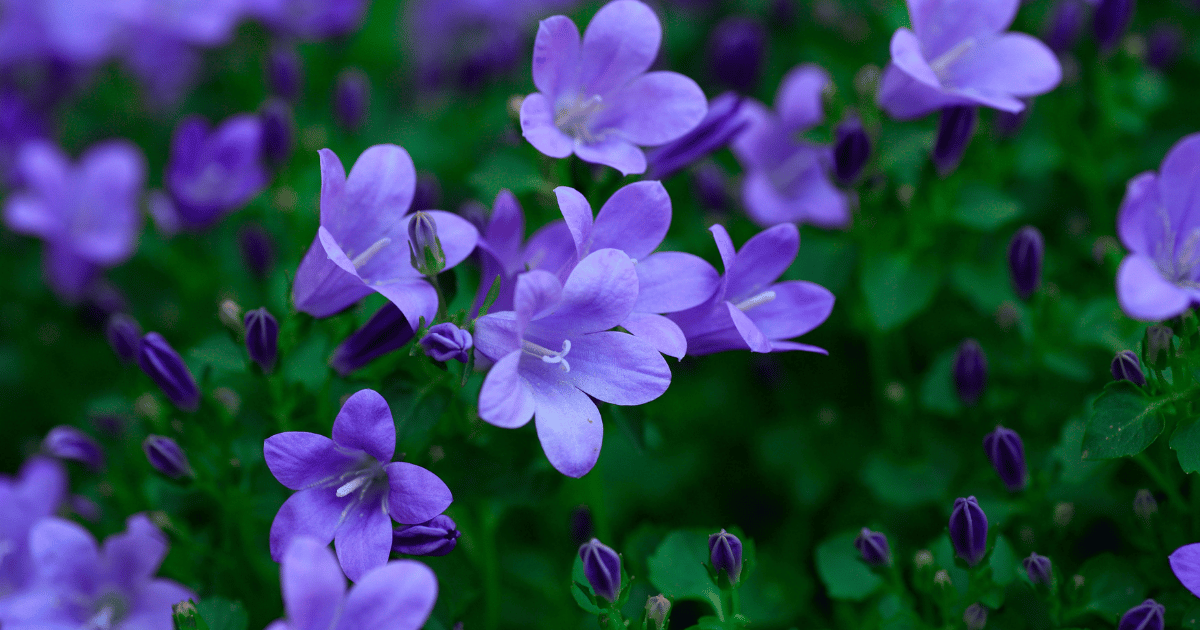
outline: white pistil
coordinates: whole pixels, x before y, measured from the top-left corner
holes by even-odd
[[[367,475],[361,475],[354,478],[340,487],[336,492],[336,496],[340,498],[344,497],[354,492],[366,484],[371,478]]]
[[[736,307],[740,310],[744,312],[757,306],[771,302],[776,298],[776,292],[769,290],[760,293],[737,304]]]
[[[570,367],[568,362],[565,357],[569,352],[571,348],[571,343],[569,339],[564,339],[561,352],[555,352],[529,341],[523,341],[522,346],[522,350],[528,354],[538,357],[545,363],[552,364],[558,364],[563,372],[570,372]]]
[[[356,269],[360,269],[365,265],[384,247],[391,243],[391,240],[388,236],[380,239],[373,244],[366,250],[353,259],[352,263]]]
[[[973,37],[964,40],[946,52],[930,63],[931,67],[937,76],[945,82],[946,78],[945,74],[948,67],[963,56],[969,51],[976,46],[977,42]]]

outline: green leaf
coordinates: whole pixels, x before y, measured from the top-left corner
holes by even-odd
[[[1185,473],[1190,473],[1200,471],[1200,423],[1194,420],[1186,423],[1181,422],[1176,428],[1170,439],[1169,446],[1177,452],[1177,456],[1181,467]]]
[[[676,530],[667,535],[647,561],[650,581],[660,592],[672,599],[695,599],[707,601],[713,605],[715,610],[720,609],[720,594],[704,566],[708,558],[708,534],[692,530]]]
[[[1142,601],[1145,596],[1146,587],[1137,577],[1132,567],[1110,554],[1103,554],[1088,561],[1080,569],[1078,573],[1084,577],[1084,588],[1086,589],[1085,608],[1109,616],[1114,619]]]
[[[501,276],[497,275],[493,281],[487,293],[478,313],[478,317],[482,317],[485,316],[497,299],[500,290],[501,280]]]
[[[243,350],[233,342],[227,333],[219,333],[211,336],[187,351],[185,361],[193,374],[198,376],[203,373],[206,367],[211,367],[216,373],[234,373],[244,371],[246,367],[246,360]]]
[[[938,470],[931,462],[917,462],[902,464],[897,464],[882,456],[877,456],[869,460],[862,473],[863,483],[869,487],[877,500],[883,503],[906,508],[940,501],[945,494],[950,477],[945,470]]]
[[[861,279],[861,287],[865,295],[870,315],[876,327],[883,331],[897,328],[925,309],[934,297],[940,278],[934,269],[914,263],[905,256],[885,256],[868,258],[864,263]]]
[[[1146,449],[1164,429],[1164,422],[1157,412],[1164,400],[1156,401],[1146,397],[1129,381],[1120,381],[1108,385],[1093,404],[1093,411],[1084,438],[1082,455],[1084,459],[1108,459],[1135,455]]]
[[[816,548],[816,566],[818,574],[826,587],[830,598],[854,601],[862,601],[878,588],[882,581],[862,562],[854,545],[857,532],[846,532],[827,539]]]
[[[1016,578],[1016,567],[1018,562],[1011,546],[1003,535],[997,537],[989,562],[992,572],[993,581],[1000,586],[1006,586]]]
[[[177,603],[173,607],[173,614],[174,626],[176,630],[211,630],[198,611],[194,601],[188,600],[189,601]]]
[[[1200,604],[1197,604],[1190,607],[1184,614],[1182,618],[1182,627],[1186,629],[1195,630],[1200,629]]]
[[[592,595],[590,587],[586,586],[588,583],[583,567],[582,559],[576,555],[572,571],[572,579],[571,592],[573,597],[579,606],[587,612],[593,614],[599,614],[604,611],[596,605]]]
[[[955,220],[962,225],[982,231],[992,231],[1020,215],[1022,210],[1021,205],[1013,198],[989,186],[976,184],[965,188],[956,205]]]
[[[248,619],[247,614],[240,602],[218,597],[206,597],[196,607],[210,630],[246,630],[248,626]]]

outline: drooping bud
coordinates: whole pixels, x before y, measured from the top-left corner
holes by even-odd
[[[1160,23],[1154,27],[1149,36],[1147,46],[1147,54],[1146,61],[1149,66],[1160,70],[1164,70],[1174,63],[1183,49],[1186,42],[1186,35],[1177,25],[1170,23]]]
[[[1041,282],[1042,264],[1044,255],[1044,240],[1042,234],[1035,226],[1025,226],[1016,232],[1010,242],[1008,250],[1008,261],[1010,276],[1014,290],[1018,297],[1023,300],[1028,300],[1037,289]]]
[[[1121,618],[1118,625],[1118,630],[1163,630],[1164,622],[1165,607],[1152,599],[1148,599],[1127,611]]]
[[[295,47],[279,45],[272,48],[268,59],[267,76],[269,87],[274,94],[290,102],[297,101],[302,91],[303,73],[302,61]]]
[[[1136,492],[1133,504],[1133,511],[1144,523],[1149,524],[1152,518],[1158,513],[1159,509],[1158,503],[1153,494],[1147,489],[1140,489]]]
[[[646,157],[648,164],[646,179],[666,180],[676,173],[724,147],[750,124],[748,120],[740,114],[746,99],[733,92],[725,92],[711,100],[707,114],[695,128],[674,141],[647,151]]]
[[[350,132],[357,132],[365,121],[369,104],[369,81],[367,75],[361,70],[357,68],[347,68],[340,73],[337,79],[334,92],[333,112],[336,120],[344,129]]]
[[[1050,585],[1052,581],[1052,567],[1050,559],[1044,556],[1040,556],[1035,552],[1025,559],[1022,562],[1031,583],[1036,584]]]
[[[980,603],[976,602],[967,607],[964,612],[963,617],[967,630],[981,630],[986,626],[987,620],[987,608]]]
[[[392,551],[398,553],[423,556],[443,556],[448,554],[456,547],[457,541],[462,533],[457,529],[456,524],[449,516],[443,514],[435,517],[429,521],[416,525],[405,525],[393,530]]]
[[[932,159],[940,175],[945,176],[958,167],[976,127],[978,115],[976,106],[956,105],[942,108],[936,137],[932,155]]]
[[[1135,0],[1099,0],[1093,15],[1093,31],[1099,48],[1103,51],[1111,50],[1120,40],[1130,23],[1135,6]]]
[[[860,121],[856,118],[852,118],[838,125],[835,133],[836,137],[834,148],[834,173],[839,183],[849,185],[858,180],[871,155],[871,141]]]
[[[662,593],[648,598],[646,605],[646,617],[653,626],[653,630],[663,630],[666,626],[667,621],[671,608],[671,602]],[[651,630],[648,625],[647,630]]]
[[[1125,350],[1118,353],[1114,358],[1111,364],[1110,368],[1114,381],[1127,380],[1141,387],[1145,385],[1146,381],[1138,360],[1137,354],[1130,350]]]
[[[1173,354],[1172,344],[1173,332],[1171,328],[1158,324],[1147,327],[1143,343],[1145,348],[1145,358],[1148,365],[1162,369]]]
[[[854,544],[867,564],[873,566],[883,566],[891,563],[890,549],[886,536],[879,532],[875,532],[864,527],[856,538]]]
[[[186,476],[195,476],[186,455],[180,446],[171,438],[158,435],[148,435],[143,442],[143,450],[149,462],[156,470],[169,477],[175,479]]]
[[[977,500],[974,496],[956,499],[952,513],[949,520],[949,531],[950,539],[956,555],[974,567],[986,554],[988,522],[985,514],[978,504]]]
[[[199,407],[200,395],[198,385],[181,357],[158,332],[151,332],[144,335],[139,345],[138,365],[176,406],[185,411],[194,411]]]
[[[1044,32],[1042,38],[1048,47],[1057,54],[1061,54],[1073,48],[1081,31],[1086,15],[1086,7],[1083,0],[1060,0],[1055,6],[1051,13]]]
[[[104,453],[99,444],[92,438],[76,428],[64,424],[51,429],[45,437],[42,443],[42,449],[50,455],[57,458],[78,461],[86,465],[94,471],[103,467],[104,461]]]
[[[269,313],[265,307],[246,312],[244,321],[245,329],[245,340],[249,356],[265,372],[270,372],[274,367],[277,359],[278,349],[279,324],[275,317]]]
[[[619,555],[611,548],[603,544],[598,539],[594,538],[580,546],[579,555],[582,561],[585,576],[592,589],[597,596],[615,602],[620,591],[621,581],[621,561]]]
[[[1010,492],[1020,491],[1026,487],[1028,480],[1028,476],[1022,440],[1016,432],[998,425],[995,430],[984,437],[983,445],[988,458]]]
[[[713,568],[718,575],[723,571],[728,577],[730,583],[737,583],[742,569],[743,551],[742,542],[734,535],[723,529],[719,532],[709,536],[710,560]]]
[[[276,166],[286,163],[291,155],[294,143],[294,123],[291,107],[281,99],[271,99],[264,104],[259,113],[262,131],[261,144],[264,159],[269,163]]]
[[[981,347],[975,339],[966,339],[960,345],[954,358],[952,372],[958,394],[963,403],[971,406],[977,403],[985,388],[987,377],[987,365],[986,358]]]
[[[120,360],[126,363],[133,361],[137,356],[142,330],[138,322],[127,314],[118,312],[109,317],[105,328],[107,340]]]
[[[173,604],[172,609],[173,618],[175,630],[196,630],[207,626],[200,615],[196,606],[192,600],[188,600]]]
[[[428,332],[419,342],[427,355],[438,361],[448,361],[453,359],[466,364],[468,360],[468,354],[473,346],[472,338],[470,333],[449,322],[445,322],[431,327]]]
[[[254,278],[260,280],[265,279],[274,263],[274,248],[270,235],[260,226],[251,224],[243,228],[239,235],[239,245],[244,262]]]
[[[382,355],[399,349],[408,343],[415,334],[403,313],[393,303],[389,302],[382,307],[358,330],[353,333],[335,349],[329,363],[338,374],[344,377]]]
[[[762,25],[753,20],[744,17],[734,16],[722,20],[712,31],[709,39],[710,67],[716,79],[722,84],[743,94],[748,94],[754,91],[759,81],[766,42],[766,33]]]
[[[423,211],[418,211],[412,217],[408,225],[408,236],[412,267],[427,276],[437,275],[445,268],[445,255],[438,237],[436,224],[432,216]]]

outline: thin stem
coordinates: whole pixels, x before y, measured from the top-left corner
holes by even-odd
[[[432,325],[433,323],[443,321],[445,317],[447,306],[443,290],[436,274],[432,274],[426,277],[435,289],[438,301],[438,307],[436,313],[434,322],[427,322],[427,325]]]
[[[1152,460],[1143,453],[1140,453],[1132,459],[1141,466],[1151,478],[1167,495],[1169,500],[1185,512],[1189,510],[1187,502],[1177,488],[1167,477]]]

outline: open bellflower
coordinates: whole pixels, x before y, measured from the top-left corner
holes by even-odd
[[[296,308],[315,317],[328,317],[341,311],[373,292],[380,293],[398,307],[415,331],[422,316],[428,324],[433,321],[438,306],[437,291],[411,263],[408,225],[414,218],[408,211],[415,190],[416,172],[409,154],[400,146],[385,144],[370,147],[361,154],[347,178],[341,160],[329,149],[320,150],[322,181],[320,201],[320,225],[317,235],[297,270],[293,294]],[[431,210],[425,212],[436,224],[448,269],[465,259],[477,245],[478,233],[468,221],[451,213]]]
[[[56,513],[67,495],[68,483],[66,468],[58,461],[44,456],[33,456],[25,461],[16,478],[0,474],[0,537],[5,553],[0,554],[0,596],[25,588],[34,576],[34,566],[28,544],[30,530],[38,520]],[[3,618],[0,612],[0,624]]]
[[[1177,548],[1168,558],[1172,571],[1183,586],[1200,598],[1200,543],[1193,543]]]
[[[89,148],[75,165],[56,145],[37,139],[26,144],[18,153],[18,171],[25,188],[9,197],[4,209],[4,222],[13,231],[38,237],[46,242],[45,274],[50,287],[65,300],[73,302],[81,300],[95,282],[101,270],[118,265],[133,256],[142,219],[138,205],[146,180],[146,163],[140,149],[125,140],[108,141]]]
[[[699,86],[689,77],[670,71],[647,72],[658,53],[662,35],[661,25],[653,10],[638,0],[614,0],[598,10],[581,38],[575,23],[566,16],[553,16],[540,22],[534,48],[532,70],[534,83],[538,91],[525,97],[520,110],[520,122],[524,137],[543,154],[562,159],[573,153],[584,161],[608,165],[627,175],[645,172],[648,161],[639,146],[654,146],[671,142],[694,128],[705,116],[708,102]]]
[[[347,400],[333,423],[332,439],[306,432],[286,432],[269,437],[264,444],[265,463],[283,486],[297,491],[281,506],[269,531],[272,558],[281,560],[294,538],[311,535],[324,545],[334,540],[338,558],[345,575],[355,582],[387,562],[392,545],[392,518],[402,524],[423,524],[444,511],[453,500],[449,489],[434,473],[413,464],[391,461],[395,451],[396,430],[389,406],[375,390],[361,390]]]
[[[542,269],[556,272],[567,263],[572,254],[570,231],[564,221],[554,221],[537,230],[527,242],[523,242],[525,225],[524,214],[515,196],[509,190],[501,190],[496,197],[490,217],[480,236],[478,248],[482,269],[480,286],[472,312],[477,313],[493,283],[499,278],[500,284],[498,295],[490,310],[495,312],[512,310],[516,276],[531,269]]]
[[[917,118],[947,106],[958,105],[983,106],[1016,113],[1026,107],[1022,98],[1043,94],[1055,88],[1063,78],[1060,63],[1048,46],[1030,35],[1005,31],[1015,19],[1020,0],[907,0],[912,28],[898,28],[891,41],[891,60],[883,75],[878,94],[879,105],[892,117],[903,120]]]
[[[603,439],[601,416],[592,398],[619,405],[640,405],[659,397],[670,384],[670,372],[665,361],[653,345],[636,336],[610,330],[630,318],[639,297],[638,275],[629,256],[617,249],[600,249],[581,260],[563,283],[553,273],[535,269],[517,277],[513,311],[490,313],[476,322],[475,348],[494,363],[480,390],[479,413],[482,419],[501,428],[519,428],[535,417],[538,436],[551,465],[567,476],[581,477],[592,469],[598,459]]]
[[[731,148],[746,172],[742,190],[743,202],[751,219],[763,227],[784,223],[804,223],[826,228],[847,228],[850,224],[850,196],[835,186],[830,178],[834,165],[833,149],[797,138],[800,134],[821,123],[824,117],[822,97],[831,80],[829,74],[817,65],[804,64],[789,70],[777,90],[773,111],[754,99],[747,99],[742,109],[742,118],[748,122],[747,129],[733,140]]]
[[[667,315],[686,334],[688,354],[695,356],[730,350],[748,350],[761,353],[797,350],[828,354],[819,347],[787,340],[813,330],[827,319],[833,309],[834,297],[831,292],[817,284],[805,281],[774,282],[791,264],[799,249],[799,231],[794,224],[781,224],[760,232],[745,243],[738,252],[723,225],[715,225],[710,228],[725,268],[718,290],[709,300],[694,308]]]
[[[259,19],[274,32],[291,38],[312,41],[350,34],[360,29],[370,0],[240,0],[249,12]]]
[[[1185,137],[1174,145],[1163,160],[1159,172],[1142,173],[1130,180],[1117,217],[1117,233],[1129,253],[1118,268],[1116,282],[1117,297],[1123,311],[1132,318],[1145,321],[1165,320],[1182,313],[1200,300],[1200,132]]]
[[[420,630],[429,618],[437,598],[438,586],[435,574],[426,565],[414,560],[399,560],[386,563],[368,572],[349,590],[334,556],[321,540],[302,536],[291,543],[281,559],[280,580],[286,618],[271,623],[266,630]]]

